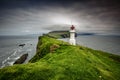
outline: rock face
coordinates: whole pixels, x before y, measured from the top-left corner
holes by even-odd
[[[69,34],[61,34],[61,37],[64,38],[69,38]]]
[[[15,61],[14,64],[20,64],[25,63],[23,62],[27,59],[28,55],[28,52],[27,54],[23,54],[20,58]]]
[[[25,46],[25,44],[21,44],[18,46],[23,47]]]

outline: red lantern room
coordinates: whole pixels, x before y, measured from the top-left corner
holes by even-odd
[[[72,24],[71,29],[72,30],[76,29],[75,28]]]

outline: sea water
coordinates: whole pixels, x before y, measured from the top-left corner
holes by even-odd
[[[34,37],[34,36],[29,37],[27,36],[1,36],[0,39],[0,67],[3,67],[13,65],[14,62],[22,55],[28,53],[28,57],[26,61],[24,62],[26,63],[34,56],[36,52],[36,48],[38,40],[38,36]],[[91,48],[97,50],[99,50],[107,52],[114,54],[120,55],[120,37],[118,36],[103,36],[95,35],[93,36],[79,36],[76,38],[77,44]],[[67,39],[60,39],[68,42],[69,40],[69,38],[65,38]],[[21,44],[25,44],[25,46],[21,47],[19,45]]]
[[[35,55],[36,51],[36,47],[38,39],[38,37],[36,36],[0,36],[0,67],[3,67],[13,65],[13,64],[18,58],[24,54],[28,53],[28,56],[25,62],[26,63]],[[25,46],[21,47],[23,46],[19,46],[20,44],[25,44]]]
[[[107,52],[114,54],[120,55],[120,36],[112,36],[98,35],[90,35],[92,36],[88,35],[84,35],[86,36],[77,36],[76,39],[77,44],[83,46],[91,48],[97,50],[99,50]],[[69,40],[69,38],[65,39],[61,39],[68,42]]]

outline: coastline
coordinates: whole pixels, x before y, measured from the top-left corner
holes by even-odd
[[[29,37],[25,36],[27,37],[23,36],[22,38],[22,36],[15,38],[17,36],[14,37],[10,37],[10,40],[9,38],[5,38],[5,41],[3,38],[0,42],[1,43],[0,47],[1,51],[0,52],[1,55],[0,56],[1,56],[0,61],[0,67],[2,68],[6,66],[12,66],[15,61],[19,58],[20,58],[20,55],[21,57],[24,53],[28,53],[29,54],[27,59],[26,60],[23,64],[29,63],[27,62],[34,56],[36,52],[36,48],[38,40],[38,37],[34,37],[34,36]],[[18,46],[21,44],[25,44],[25,46],[24,47]]]
[[[108,80],[115,80],[120,78],[119,74],[118,74],[120,71],[120,56],[111,54],[105,52],[92,49],[82,46],[77,45],[77,46],[70,45],[69,43],[44,35],[45,36],[40,36],[39,39],[37,46],[36,55],[26,64],[17,64],[13,66],[7,67],[0,69],[0,79],[8,79],[8,76],[10,80],[16,79],[19,80],[23,80],[27,79],[32,80],[40,80],[38,79],[47,80],[58,80],[62,79],[67,80],[78,80],[76,79],[83,80],[85,79],[90,80],[97,80],[101,79]],[[12,75],[16,75],[15,77]],[[32,77],[31,75],[32,73]]]

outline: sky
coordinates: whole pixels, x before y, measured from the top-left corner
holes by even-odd
[[[44,33],[55,30],[69,30],[70,26],[73,25],[75,26],[77,32],[97,33],[102,34],[109,34],[120,35],[120,1],[118,0],[0,0],[0,35],[18,35],[33,34]]]

